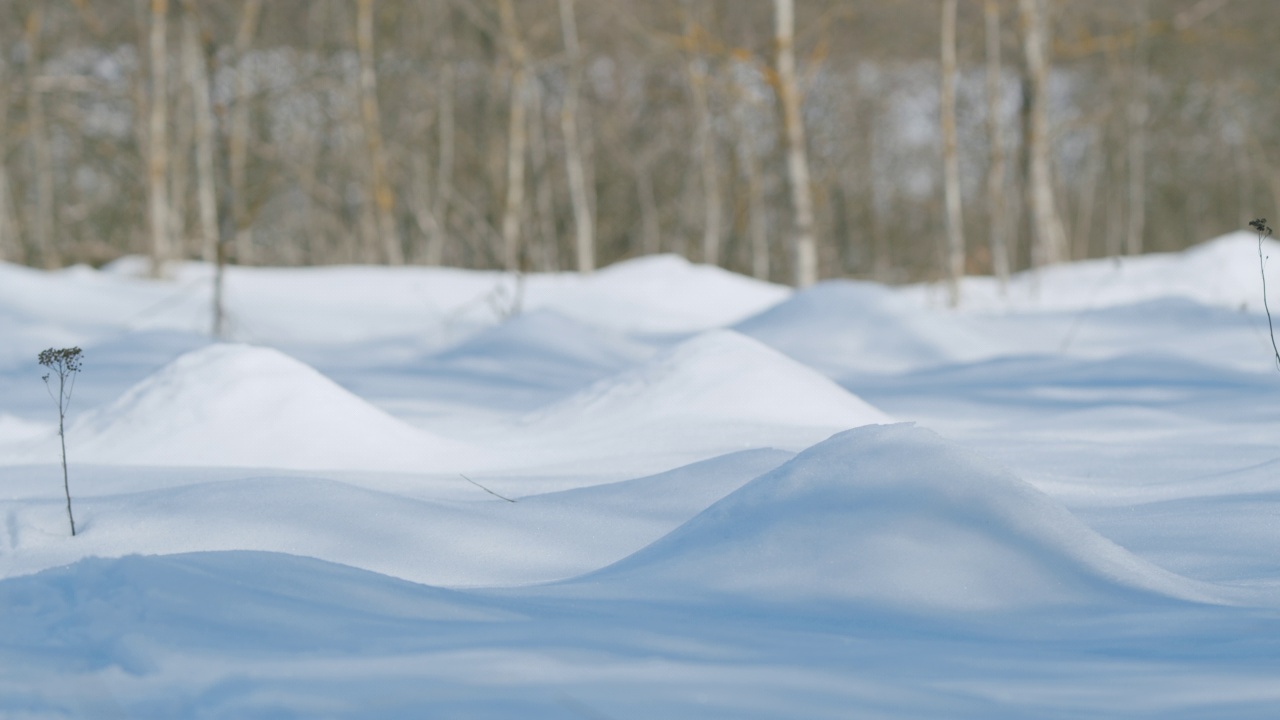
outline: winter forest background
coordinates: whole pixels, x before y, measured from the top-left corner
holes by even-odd
[[[0,259],[44,267],[104,263],[125,254],[214,260],[220,236],[227,261],[242,264],[412,263],[527,270],[583,269],[664,251],[777,281],[808,283],[795,266],[796,215],[782,98],[791,80],[799,97],[818,274],[895,282],[999,271],[1002,237],[1012,271],[1050,261],[1182,248],[1237,228],[1280,204],[1279,121],[1280,27],[1270,0],[943,0],[801,0],[795,4],[795,77],[779,70],[777,3],[718,0],[356,0],[100,1],[3,0],[0,17]],[[1035,121],[1042,102],[1052,224],[1034,221]],[[949,238],[946,194],[947,78],[954,78],[956,195]],[[1047,66],[1039,77],[1027,43],[1042,29]],[[948,6],[955,6],[955,58],[946,52]]]

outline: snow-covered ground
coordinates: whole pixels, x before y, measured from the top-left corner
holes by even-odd
[[[528,276],[421,268],[230,269],[227,286],[232,343],[209,342],[210,268],[190,263],[163,282],[142,278],[143,261],[50,272],[0,265],[0,717],[215,718],[1273,718],[1280,708],[1280,382],[1268,334],[1254,237],[1242,233],[1177,254],[1071,264],[1016,278],[1005,294],[988,278],[966,280],[962,308],[945,309],[941,289],[835,281],[799,293],[666,256],[625,262],[584,278],[573,274]],[[66,433],[78,537],[68,534],[54,408],[34,359],[42,348],[85,348]]]

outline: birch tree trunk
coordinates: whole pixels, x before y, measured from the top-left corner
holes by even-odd
[[[503,244],[501,256],[505,270],[519,273],[521,246],[520,221],[523,215],[524,199],[525,157],[527,141],[527,126],[525,112],[524,86],[527,81],[527,59],[516,23],[515,12],[511,0],[500,0],[500,8],[503,36],[512,64],[512,74],[510,84],[510,104],[506,170],[506,195],[501,230]]]
[[[390,184],[378,105],[373,28],[373,16],[374,0],[357,0],[357,40],[360,68],[361,119],[368,152],[369,178],[375,207],[377,230],[383,260],[389,265],[404,265],[404,255],[395,220],[395,196]]]
[[[561,115],[561,126],[565,141],[566,168],[575,222],[575,245],[578,270],[582,273],[591,273],[595,268],[595,254],[594,219],[589,198],[581,144],[578,135],[578,100],[580,92],[581,65],[582,61],[574,12],[574,0],[559,0],[559,6],[562,34],[568,60],[567,74],[569,79]]]
[[[216,262],[219,236],[217,213],[217,196],[214,157],[214,121],[209,94],[208,70],[200,46],[195,0],[185,0],[182,24],[182,63],[192,100],[196,169],[196,191],[200,240],[200,257],[206,262]]]
[[[1028,152],[1029,176],[1027,186],[1032,215],[1032,229],[1035,242],[1032,255],[1034,265],[1056,264],[1066,258],[1066,236],[1055,202],[1050,162],[1050,142],[1047,109],[1048,69],[1047,45],[1048,21],[1044,0],[1019,0],[1028,83],[1023,84],[1029,94],[1029,116],[1027,144]]]
[[[235,227],[235,253],[237,262],[250,265],[253,261],[253,243],[246,194],[246,179],[249,121],[249,87],[248,54],[255,34],[263,0],[245,0],[235,40],[236,69],[235,95],[231,113],[231,124],[228,142],[231,212]]]
[[[444,246],[447,239],[449,199],[452,192],[454,155],[454,104],[455,84],[453,63],[446,52],[446,58],[442,67],[438,85],[437,114],[437,165],[432,210],[432,215],[436,224],[437,234],[429,238],[424,261],[429,265],[440,265],[443,261]],[[444,42],[448,43],[447,35]]]
[[[782,107],[793,216],[792,239],[795,258],[795,281],[798,288],[809,287],[817,282],[818,274],[813,205],[806,146],[806,135],[801,112],[801,101],[797,84],[794,53],[794,0],[774,0],[775,10],[778,90]]]
[[[170,204],[167,192],[168,157],[167,68],[167,28],[168,0],[151,0],[149,46],[151,82],[149,104],[148,149],[148,200],[151,246],[151,274],[158,277],[163,275],[166,264],[172,257],[172,243],[170,235]]]
[[[531,263],[538,271],[548,272],[558,270],[559,235],[556,227],[553,189],[550,177],[551,169],[551,155],[548,148],[544,108],[544,91],[534,82],[530,87],[529,129],[528,130],[532,180],[535,191],[534,204],[540,243],[532,254]]]
[[[989,249],[991,254],[992,270],[998,281],[1001,293],[1007,292],[1010,269],[1009,254],[1007,244],[1007,228],[1005,182],[1006,168],[1004,129],[1002,106],[1001,20],[999,0],[984,0],[986,63],[987,130],[990,155],[987,182],[989,237]]]
[[[1136,18],[1135,41],[1133,53],[1132,85],[1128,97],[1127,117],[1129,134],[1128,143],[1128,219],[1125,248],[1129,256],[1142,254],[1145,227],[1147,126],[1149,113],[1148,86],[1149,67],[1147,30],[1148,14],[1148,0],[1133,0]]]
[[[723,232],[723,203],[720,189],[718,161],[708,96],[709,74],[706,61],[698,47],[698,29],[690,11],[686,6],[685,35],[689,50],[688,73],[696,127],[696,140],[700,166],[703,203],[703,222],[702,261],[708,264],[718,265]]]
[[[8,171],[3,154],[0,154],[0,261],[21,262],[23,258],[20,246],[21,241],[11,199],[11,195]],[[8,138],[9,94],[9,80],[6,75],[7,63],[0,63],[0,138]]]
[[[659,212],[653,183],[652,170],[650,166],[651,161],[647,156],[634,162],[634,170],[637,198],[641,219],[641,252],[646,255],[661,253],[661,234]]]
[[[183,80],[180,66],[174,74],[167,90],[174,96],[171,111],[173,131],[170,147],[169,188],[169,233],[171,240],[171,259],[184,259],[190,251],[187,227],[187,207],[191,169],[191,158],[194,141],[194,100],[191,87]]]
[[[941,126],[943,141],[944,187],[947,232],[946,259],[948,302],[951,307],[957,307],[960,302],[960,280],[964,273],[965,254],[957,145],[955,81],[956,65],[956,20],[957,0],[941,0],[941,85],[940,92]]]
[[[755,278],[767,281],[770,276],[770,249],[768,239],[767,215],[763,189],[763,182],[759,155],[752,149],[747,149],[745,160],[748,184],[749,233],[751,245],[752,273]]]
[[[44,13],[44,2],[37,2],[28,16],[24,35],[28,51],[26,62],[27,123],[35,180],[35,221],[30,223],[33,231],[36,254],[44,267],[51,269],[60,266],[60,257],[53,242],[54,232],[54,185],[52,152],[47,134],[47,122],[45,116],[43,91],[38,80],[39,76]]]

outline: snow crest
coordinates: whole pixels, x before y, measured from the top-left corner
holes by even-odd
[[[570,586],[637,595],[689,596],[701,593],[741,595],[771,601],[857,602],[922,611],[991,611],[1115,600],[1150,594],[1208,603],[1216,599],[1206,586],[1153,566],[1095,532],[1051,498],[989,462],[910,424],[865,427],[840,433],[742,487],[657,542],[614,565],[571,582]]]
[[[462,445],[416,429],[379,410],[306,365],[274,349],[235,344],[213,345],[184,355],[128,390],[115,402],[87,413],[68,430],[78,462],[144,465],[264,467],[310,469],[435,470],[466,452]]]
[[[612,428],[686,422],[731,424],[786,425],[840,429],[891,421],[888,416],[817,372],[752,339],[731,330],[709,331],[658,355],[645,364],[606,379],[526,420],[541,427]]]

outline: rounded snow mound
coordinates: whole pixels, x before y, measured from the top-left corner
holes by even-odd
[[[852,368],[868,371],[895,371],[938,364],[949,360],[946,352],[934,338],[948,335],[956,330],[953,319],[951,327],[918,327],[924,321],[921,314],[902,307],[892,291],[873,283],[837,280],[824,282],[797,293],[785,301],[737,324],[734,329],[782,351],[799,361],[830,374],[837,374]]]
[[[362,400],[308,366],[274,349],[221,343],[187,353],[131,388],[111,404],[88,412],[67,430],[74,461],[110,464],[265,467],[306,469],[435,470],[464,450],[460,444],[417,430]]]
[[[695,264],[677,255],[666,254],[640,257],[613,264],[572,283],[552,287],[530,278],[529,307],[549,307],[597,326],[618,328],[627,332],[658,333],[686,333],[727,326],[759,312],[785,299],[792,292],[789,288],[740,275],[713,265]]]
[[[655,426],[684,423],[725,426],[730,425],[783,425],[840,429],[890,421],[888,416],[817,372],[752,339],[731,330],[708,331],[659,354],[642,365],[603,380],[530,418],[528,422],[541,426],[616,432],[626,427]]]
[[[649,348],[609,329],[597,327],[573,319],[555,310],[542,309],[518,315],[496,326],[484,329],[453,347],[435,355],[434,360],[479,370],[500,370],[508,372],[517,369],[542,378],[560,375],[576,376],[601,374],[630,364],[650,354]]]
[[[856,602],[910,610],[994,610],[1112,600],[1152,594],[1199,601],[1215,601],[1211,587],[1167,572],[1137,557],[1093,531],[1051,498],[991,463],[946,442],[930,431],[903,424],[861,428],[840,433],[800,454],[776,470],[756,478],[660,540],[614,565],[570,582],[581,589],[639,595],[681,596],[728,593],[773,601]]]

